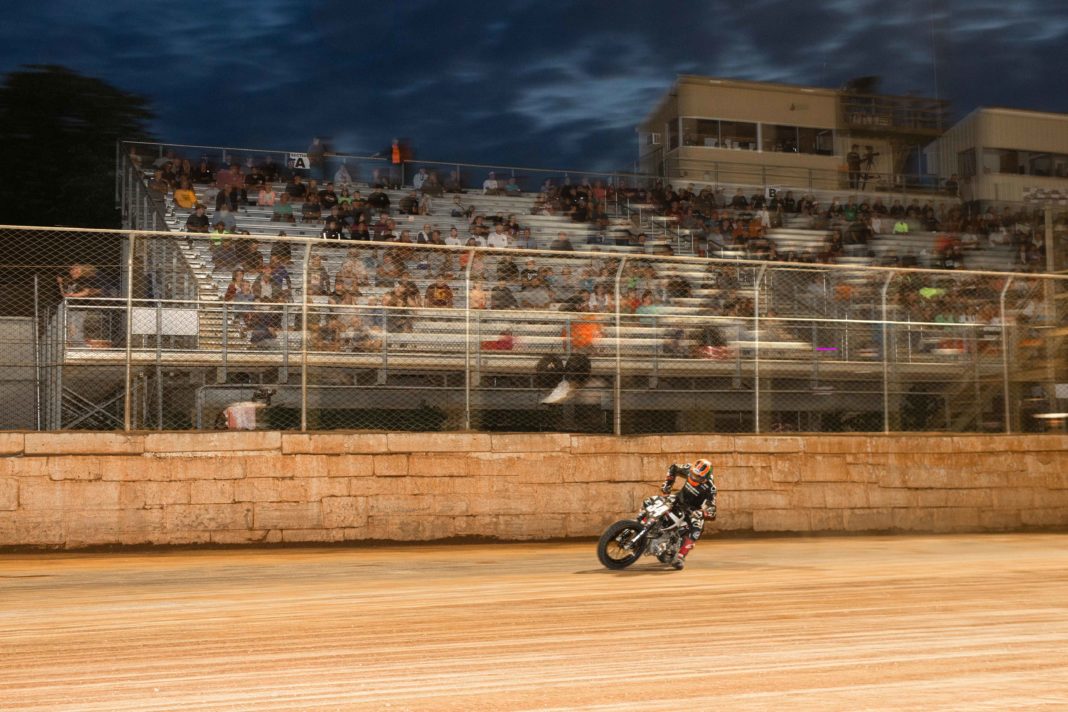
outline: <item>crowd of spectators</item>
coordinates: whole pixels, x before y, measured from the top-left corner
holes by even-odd
[[[386,189],[396,187],[393,173],[384,171],[366,187],[356,186],[344,162],[332,175],[333,181],[305,180],[298,172],[286,176],[273,164],[248,160],[214,170],[210,163],[170,160],[157,167],[152,179],[158,190],[171,193],[178,207],[193,208],[185,223],[188,231],[210,234],[216,265],[244,272],[228,289],[227,302],[283,305],[291,296],[288,255],[273,254],[265,261],[259,246],[236,225],[243,207],[254,204],[271,209],[272,222],[315,224],[324,240],[382,243],[378,249],[347,257],[335,276],[319,254],[309,266],[308,294],[318,299],[316,324],[309,324],[309,337],[324,348],[368,348],[381,343],[381,330],[397,333],[411,331],[416,314],[406,310],[455,307],[462,273],[470,268],[472,284],[465,301],[471,308],[578,311],[591,314],[615,312],[613,260],[591,260],[588,268],[565,267],[558,275],[550,265],[516,264],[512,258],[416,249],[420,244],[534,249],[538,246],[520,213],[481,214],[466,194],[479,188],[465,189],[455,171],[442,181],[436,172],[423,168],[411,176],[411,189],[395,203]],[[641,223],[608,233],[609,205],[637,204],[690,236],[699,255],[734,249],[749,258],[830,263],[844,256],[868,258],[873,264],[910,266],[921,263],[951,269],[966,266],[968,251],[1011,244],[1020,269],[1039,266],[1044,247],[1033,214],[1006,209],[978,211],[969,205],[915,198],[906,203],[863,194],[821,203],[812,195],[787,191],[770,196],[657,184],[646,190],[596,181],[557,185],[547,179],[534,196],[531,213],[560,216],[595,227],[582,230],[584,242],[639,246],[647,239]],[[678,298],[692,299],[689,289],[715,292],[702,306],[722,315],[747,314],[746,299],[724,299],[731,290],[723,270],[714,270],[706,284],[687,285],[651,274],[635,281],[631,271],[644,269],[642,259],[627,264],[619,309],[646,325],[654,323],[657,312]],[[824,231],[828,238],[816,249],[779,248],[773,229],[786,225]],[[243,306],[239,321],[255,344],[277,339],[279,325],[254,307]],[[885,235],[931,233],[931,244],[918,255],[876,248]],[[484,195],[521,195],[517,180],[489,174],[480,188]],[[576,249],[566,229],[546,246],[561,253]],[[720,340],[707,334],[674,340],[717,348]],[[434,218],[448,212],[449,226],[435,227]],[[423,217],[422,229],[405,229],[414,217]],[[246,290],[240,282],[252,273],[258,274]]]

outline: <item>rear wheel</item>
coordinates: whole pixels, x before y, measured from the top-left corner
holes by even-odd
[[[623,569],[629,566],[639,559],[644,552],[646,541],[642,539],[628,548],[633,540],[643,529],[642,525],[634,520],[621,520],[609,526],[600,539],[597,550],[599,560],[607,568],[615,570]]]

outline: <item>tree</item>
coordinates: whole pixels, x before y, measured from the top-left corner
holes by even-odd
[[[114,190],[115,153],[117,140],[149,140],[147,124],[153,117],[145,98],[119,90],[99,79],[83,76],[69,69],[53,65],[31,65],[8,74],[0,91],[0,153],[6,166],[0,173],[0,219],[4,224],[120,228],[121,218],[115,207]]]

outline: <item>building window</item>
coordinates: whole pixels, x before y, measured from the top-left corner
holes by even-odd
[[[717,120],[682,118],[683,146],[720,147],[720,122]]]
[[[757,123],[726,121],[720,121],[720,145],[725,148],[748,150],[757,150]]]
[[[983,150],[983,172],[990,173],[1026,175],[1049,177],[1068,177],[1068,155],[1045,152],[988,148]]]
[[[766,152],[780,152],[822,155],[833,155],[833,130],[782,125],[763,124],[761,128],[762,142],[762,150]]]
[[[817,128],[698,118],[683,118],[681,122],[682,130],[682,145],[741,150],[761,150],[765,152],[777,152],[834,156],[834,133],[832,129]]]
[[[958,153],[957,162],[958,162],[957,173],[960,178],[968,178],[976,175],[976,155],[974,147]]]

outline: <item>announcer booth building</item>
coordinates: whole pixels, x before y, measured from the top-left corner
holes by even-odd
[[[980,108],[970,113],[928,148],[928,162],[944,175],[958,174],[961,197],[966,201],[997,202],[1021,202],[1033,191],[1068,193],[1068,115],[1006,108]]]
[[[900,175],[910,172],[910,157],[919,156],[925,146],[941,135],[946,121],[947,102],[919,97],[875,94],[875,79],[857,80],[840,90],[686,75],[681,75],[637,129],[639,136],[639,170],[674,180],[754,185],[846,189],[853,185],[845,159],[854,144],[863,160],[862,177],[855,187],[862,190],[891,190],[899,188],[910,178]]]

